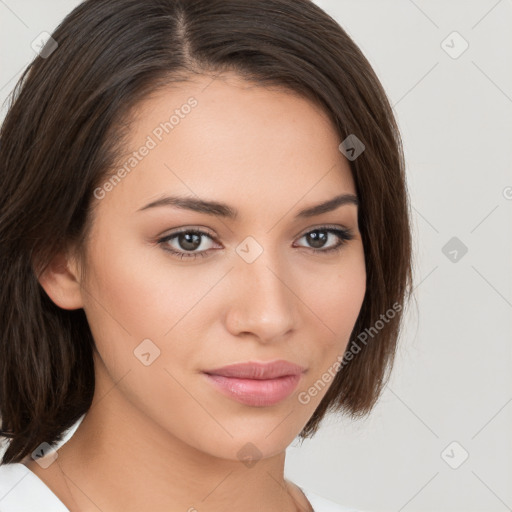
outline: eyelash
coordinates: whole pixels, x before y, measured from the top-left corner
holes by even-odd
[[[198,252],[182,252],[171,249],[166,245],[167,242],[177,237],[181,234],[186,233],[199,235],[203,235],[215,241],[213,237],[206,232],[194,229],[185,229],[166,236],[158,240],[157,243],[161,245],[164,250],[181,259],[190,259],[194,260],[199,255],[205,258],[208,254],[209,250],[206,250]],[[301,248],[309,249],[314,253],[327,253],[332,254],[340,251],[344,247],[346,243],[355,237],[349,229],[343,229],[327,226],[321,226],[323,227],[316,228],[303,234],[298,238],[302,238],[307,235],[317,231],[323,231],[338,236],[340,242],[336,245],[327,249],[318,249],[303,247]]]

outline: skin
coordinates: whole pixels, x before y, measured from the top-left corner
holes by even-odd
[[[130,134],[130,151],[137,151],[154,129],[193,95],[199,103],[144,159],[95,205],[91,238],[86,253],[87,276],[83,276],[73,251],[60,253],[39,280],[53,302],[65,309],[84,308],[99,352],[95,356],[96,389],[92,406],[72,438],[58,452],[58,462],[43,470],[34,460],[26,463],[53,491],[70,510],[200,512],[243,510],[247,512],[312,510],[299,488],[284,478],[285,451],[309,420],[333,379],[305,405],[298,402],[298,394],[310,388],[344,352],[362,304],[366,286],[364,250],[357,222],[357,205],[349,204],[311,218],[295,219],[296,212],[347,192],[357,195],[349,164],[338,148],[341,141],[326,114],[316,104],[292,93],[251,84],[229,73],[214,79],[205,75],[158,92],[138,106]],[[208,383],[200,371],[243,361],[270,361],[281,358],[301,365],[307,369],[294,393],[274,406],[264,407],[243,405],[221,394]],[[171,207],[137,210],[165,193],[198,196],[203,199],[222,201],[239,210],[239,219],[233,220]],[[205,236],[196,252],[207,251],[208,256],[182,260],[169,254],[157,240],[184,226],[209,232],[214,239]],[[304,235],[327,224],[350,229],[354,236],[337,253],[313,253],[315,246]],[[264,250],[251,265],[238,255],[236,247],[250,235]],[[133,352],[148,337],[160,349],[160,356],[145,367]],[[249,468],[236,453],[249,442],[259,449],[260,458]],[[323,246],[332,248],[340,239],[331,233]],[[186,253],[177,237],[166,245]]]

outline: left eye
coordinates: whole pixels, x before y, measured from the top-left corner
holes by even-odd
[[[157,241],[158,243],[162,245],[164,250],[180,258],[195,258],[199,255],[203,257],[208,256],[208,249],[197,251],[202,245],[203,237],[207,237],[214,242],[213,236],[203,231],[191,229],[187,229],[167,236]],[[305,238],[309,244],[314,246],[308,248],[315,253],[327,253],[340,250],[344,246],[346,242],[354,238],[351,230],[331,227],[320,227],[310,231],[301,236],[299,239]],[[338,238],[338,242],[333,246],[323,248],[326,244],[331,234]],[[168,242],[176,241],[180,247],[176,248],[171,248]]]

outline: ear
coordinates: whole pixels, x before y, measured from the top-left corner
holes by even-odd
[[[76,259],[68,256],[67,252],[62,252],[55,256],[48,266],[47,266],[39,276],[36,272],[39,282],[52,301],[62,309],[71,310],[83,308],[82,290],[80,284],[80,276]]]

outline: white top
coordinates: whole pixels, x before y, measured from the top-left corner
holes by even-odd
[[[22,463],[0,464],[0,512],[69,512],[69,510],[40,478]],[[362,512],[355,509],[342,506],[305,489],[301,488],[314,509],[315,512]]]

